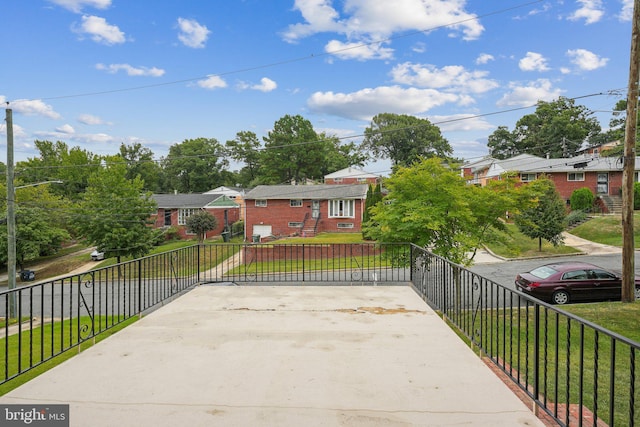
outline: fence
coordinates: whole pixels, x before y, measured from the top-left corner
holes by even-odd
[[[535,403],[536,409],[544,411],[561,425],[626,426],[640,425],[640,412],[637,407],[640,397],[640,376],[636,367],[640,350],[640,344],[519,292],[505,287],[417,247],[413,247],[412,266],[412,285],[422,298],[465,335],[471,345],[520,387]]]

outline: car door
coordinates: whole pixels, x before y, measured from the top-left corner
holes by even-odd
[[[588,271],[583,269],[577,269],[563,273],[561,281],[563,286],[569,291],[571,300],[574,301],[587,300],[593,298],[592,291],[593,293],[593,280],[589,279]]]
[[[597,299],[610,300],[608,299],[620,300],[621,296],[621,279],[611,272],[599,269],[594,269],[589,272],[594,278],[593,282],[594,286],[594,293],[597,297]]]

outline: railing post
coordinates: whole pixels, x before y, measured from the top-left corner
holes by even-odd
[[[140,319],[142,316],[142,306],[143,308],[142,301],[142,259],[139,259],[138,262],[138,314]]]
[[[199,243],[197,246],[197,282],[200,283],[201,279],[201,267],[200,258],[201,260],[200,253],[200,249],[202,245],[202,243]]]
[[[537,416],[539,412],[538,397],[539,399],[539,377],[540,371],[539,371],[540,339],[540,306],[538,303],[534,303],[534,342],[533,355],[534,359],[533,366],[533,406],[532,410]]]

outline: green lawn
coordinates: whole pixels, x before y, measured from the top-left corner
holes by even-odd
[[[277,240],[277,243],[296,244],[304,244],[333,243],[361,243],[365,242],[362,237],[362,233],[320,233],[313,238],[303,237],[295,237]]]
[[[522,234],[514,224],[507,224],[508,233],[499,233],[499,242],[488,243],[486,246],[494,253],[505,258],[521,258],[541,256],[560,255],[570,254],[579,252],[577,249],[563,245],[555,246],[543,239],[542,252],[538,251],[538,240],[530,238]]]
[[[605,216],[597,216],[571,230],[570,233],[582,238],[599,243],[621,247],[623,245],[621,215],[607,215]],[[634,215],[634,232],[635,248],[640,248],[640,213],[636,212]]]

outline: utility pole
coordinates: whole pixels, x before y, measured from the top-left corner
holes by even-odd
[[[635,298],[635,275],[634,258],[635,254],[634,239],[634,189],[636,132],[637,122],[639,73],[640,61],[640,0],[635,0],[633,15],[629,78],[628,82],[627,113],[625,131],[622,196],[623,202],[622,222],[623,236],[622,267],[622,283],[621,302],[633,302]]]
[[[12,110],[7,107],[6,112],[7,153],[6,177],[7,197],[7,230],[8,244],[7,263],[9,299],[9,307],[8,318],[16,318],[16,293],[12,292],[16,287],[16,240],[15,217],[14,161],[13,151],[13,133]]]

